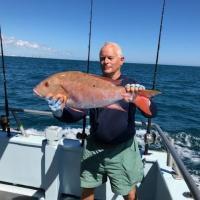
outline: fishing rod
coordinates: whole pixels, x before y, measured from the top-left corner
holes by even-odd
[[[93,0],[91,0],[90,3],[90,14],[89,29],[89,35],[88,48],[88,52],[87,67],[87,73],[89,73],[90,61],[90,54],[91,40],[92,24],[93,10]]]
[[[89,73],[90,63],[90,54],[91,40],[92,24],[93,8],[93,0],[91,0],[90,3],[90,13],[89,28],[89,34],[88,47],[88,51],[87,66],[87,73]],[[83,128],[82,133],[78,132],[80,133],[77,133],[77,138],[82,140],[81,146],[85,145],[84,144],[84,140],[87,136],[87,134],[85,133],[87,118],[86,120],[86,116],[84,117],[83,118]]]
[[[154,71],[153,78],[152,89],[155,89],[156,84],[156,80],[157,74],[158,63],[160,48],[161,37],[162,31],[162,27],[164,14],[165,8],[165,0],[163,0],[163,3],[161,17],[160,26],[159,35],[157,48],[156,61]],[[148,154],[148,150],[149,144],[148,146],[147,139],[149,133],[150,135],[151,125],[151,118],[148,118],[147,131],[145,135],[145,149],[144,154]]]
[[[5,69],[4,60],[3,45],[2,38],[1,29],[1,25],[0,28],[0,35],[1,51],[2,64],[3,74],[4,87],[5,99],[5,109],[6,117],[4,118],[7,128],[6,126],[7,132],[7,136],[10,137],[10,132],[9,117],[9,111],[8,104],[7,89],[6,82]]]
[[[155,89],[156,81],[157,74],[158,62],[160,48],[160,44],[162,31],[162,27],[164,14],[165,6],[165,0],[163,2],[162,14],[161,17],[160,27],[159,36],[157,50],[156,61],[154,71],[154,75],[153,80],[152,89]]]

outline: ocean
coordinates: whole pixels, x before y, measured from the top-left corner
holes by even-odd
[[[154,98],[158,108],[158,114],[156,118],[152,119],[152,122],[159,124],[166,134],[175,139],[175,146],[178,153],[196,182],[200,185],[200,105],[200,67],[189,66],[159,65],[158,67],[156,83],[156,89],[160,90],[163,93]],[[7,88],[9,107],[17,108],[43,110],[49,110],[46,102],[33,94],[33,87],[46,77],[51,74],[63,71],[69,71],[76,70],[86,72],[87,61],[34,58],[12,57],[5,57],[6,76],[7,82]],[[55,119],[50,117],[19,113],[18,116],[23,124],[26,131],[29,132],[40,133],[47,127],[52,125],[61,127],[65,129],[73,128],[73,130],[81,130],[81,123],[72,124],[70,126]],[[122,73],[136,79],[139,83],[143,84],[148,88],[152,88],[152,84],[154,69],[154,65],[150,64],[125,63],[122,69]],[[0,71],[0,109],[4,106],[3,71],[1,66]],[[101,71],[98,62],[90,62],[90,73],[101,74]],[[136,116],[136,121],[146,121],[146,119],[138,112]],[[11,126],[15,127],[17,126],[11,114],[10,116]],[[145,130],[143,129],[137,133],[145,134]],[[0,110],[0,115],[4,114],[4,111]]]

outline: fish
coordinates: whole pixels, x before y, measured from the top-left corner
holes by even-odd
[[[120,109],[117,103],[120,100],[124,99],[125,95],[127,98],[127,93],[125,87],[120,86],[121,80],[113,80],[109,78],[92,74],[90,74],[78,71],[67,71],[65,72],[60,72],[52,75],[43,80],[37,85],[35,86],[33,90],[36,95],[42,98],[55,97],[62,96],[65,100],[65,106],[77,109],[86,109],[103,107],[107,107],[113,109]],[[143,91],[138,91],[136,95],[150,98],[159,94],[160,92],[156,90],[141,90]]]

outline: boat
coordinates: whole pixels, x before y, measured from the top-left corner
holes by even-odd
[[[4,85],[5,93],[5,107],[0,109],[6,111],[6,115],[1,116],[0,141],[0,199],[5,200],[65,200],[80,199],[81,192],[79,176],[80,174],[80,161],[82,150],[82,141],[76,138],[76,133],[71,133],[72,129],[68,129],[68,132],[63,132],[61,128],[56,126],[50,126],[39,134],[29,134],[24,129],[20,119],[17,114],[21,113],[39,116],[44,116],[53,117],[51,112],[39,110],[12,108],[8,105],[6,91],[6,85]],[[200,200],[200,191],[196,184],[176,152],[172,141],[164,132],[157,123],[136,122],[137,127],[142,127],[149,130],[142,139],[144,143],[139,145],[144,168],[144,176],[142,182],[137,185],[138,200],[186,200],[191,199]],[[108,181],[95,190],[95,199],[100,200],[121,200],[123,197],[112,192]],[[19,128],[9,127],[9,113],[11,112]],[[3,61],[3,49],[1,40],[2,59]],[[90,20],[90,37],[91,35],[91,18]],[[74,138],[68,137],[68,135],[74,135]],[[157,58],[158,61],[159,48],[158,47]],[[86,133],[89,134],[89,129],[86,129]],[[4,84],[7,82],[4,78]],[[137,139],[142,140],[139,136]],[[90,50],[90,42],[89,44],[89,52]]]
[[[74,199],[80,199],[81,190],[79,176],[80,160],[82,149],[81,140],[67,137],[72,129],[68,129],[69,133],[63,133],[60,127],[54,126],[48,127],[43,133],[37,134],[27,134],[22,125],[17,115],[20,112],[36,115],[45,115],[49,117],[53,117],[51,112],[45,111],[25,109],[9,108],[11,113],[17,118],[18,129],[10,129],[9,137],[2,122],[2,127],[0,131],[0,199],[37,199],[41,200]],[[200,192],[198,188],[175,151],[173,144],[160,127],[156,124],[152,123],[152,132],[148,135],[144,147],[140,146],[141,153],[144,166],[144,177],[142,181],[138,186],[138,198],[142,200],[158,200],[162,199],[169,200],[184,200],[191,199],[200,200]],[[101,200],[119,200],[124,198],[122,196],[112,193],[108,180],[105,184],[97,188],[95,192],[95,198]],[[155,145],[151,150],[151,144],[159,144],[161,140],[165,148],[155,148]],[[147,124],[140,122],[136,122],[137,127],[147,126]],[[144,153],[146,144],[148,147],[148,152]],[[89,130],[86,130],[87,135]]]

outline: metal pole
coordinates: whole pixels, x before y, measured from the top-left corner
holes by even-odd
[[[53,116],[52,112],[46,111],[37,110],[27,109],[15,108],[11,108],[11,107],[8,109],[14,112],[22,112],[32,114],[41,115],[53,117]]]

